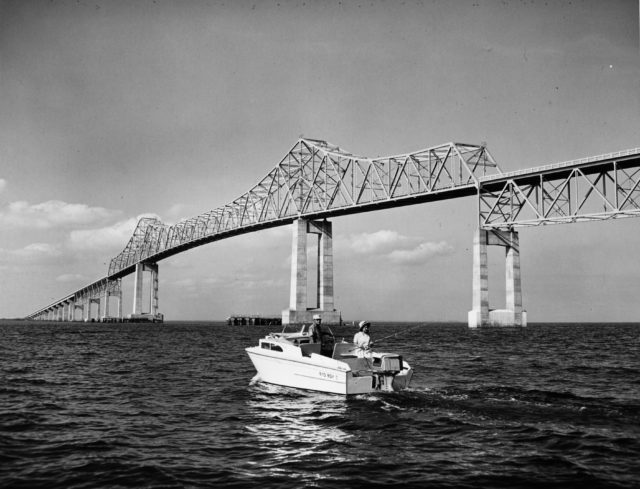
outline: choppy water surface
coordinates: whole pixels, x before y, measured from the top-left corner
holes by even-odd
[[[33,488],[146,487],[449,487],[640,487],[640,326],[616,324],[533,325],[523,330],[470,330],[459,324],[429,324],[385,341],[384,350],[400,352],[415,369],[412,388],[406,392],[344,397],[251,383],[255,371],[244,350],[272,328],[211,323],[168,323],[163,325],[0,322],[0,486]],[[407,328],[407,323],[373,324],[373,334],[379,338]],[[353,336],[353,327],[335,329],[337,336]]]

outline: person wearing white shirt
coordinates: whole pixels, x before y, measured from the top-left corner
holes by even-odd
[[[373,342],[369,333],[370,327],[370,323],[367,321],[361,321],[359,324],[359,332],[355,334],[353,341],[355,348],[355,352],[358,357],[363,357],[367,354],[370,354]]]

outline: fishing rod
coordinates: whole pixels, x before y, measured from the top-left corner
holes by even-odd
[[[425,325],[423,324],[419,324],[404,329],[404,330],[388,335],[379,339],[375,339],[372,341],[374,344],[378,344],[380,342],[390,338],[393,337],[397,336],[401,334],[405,334],[410,331],[419,327],[421,327]]]

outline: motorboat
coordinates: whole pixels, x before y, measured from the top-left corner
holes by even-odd
[[[346,341],[335,342],[331,350],[321,349],[321,343],[312,343],[310,332],[304,324],[299,331],[271,333],[260,339],[258,346],[245,348],[257,371],[256,381],[309,390],[341,394],[361,394],[379,391],[398,391],[408,388],[413,372],[409,364],[399,354],[369,351],[360,353],[354,344]]]

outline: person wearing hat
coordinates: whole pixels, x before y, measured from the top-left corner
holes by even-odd
[[[322,331],[321,321],[321,317],[318,313],[313,316],[313,323],[309,327],[309,334],[311,338],[310,342],[315,343],[320,342]]]
[[[309,328],[309,334],[311,338],[311,343],[321,343],[321,354],[330,357],[332,356],[335,340],[331,331],[327,328],[322,326],[321,322],[322,320],[320,314],[315,314],[313,317],[313,323]]]
[[[356,355],[360,357],[364,357],[366,353],[370,352],[373,345],[369,332],[370,326],[370,322],[362,320],[359,324],[359,332],[354,335],[353,343],[354,343]]]

